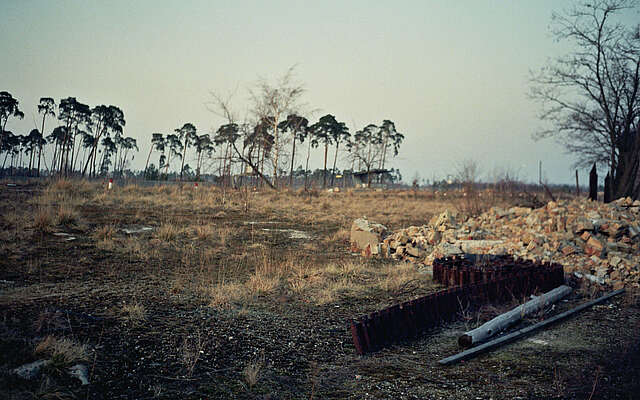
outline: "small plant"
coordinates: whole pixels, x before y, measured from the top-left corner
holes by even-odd
[[[204,352],[204,349],[206,345],[206,341],[201,332],[199,330],[193,335],[186,336],[183,341],[182,350],[182,360],[186,370],[186,375],[189,379],[192,376],[198,361]]]
[[[265,360],[264,354],[262,354],[260,358],[251,362],[251,363],[247,364],[243,370],[243,375],[245,381],[251,390],[259,381],[261,372],[264,366]]]
[[[555,391],[555,393],[559,396],[563,396],[564,393],[566,389],[566,386],[565,381],[558,367],[559,366],[554,366],[553,371],[553,387]]]
[[[153,385],[148,389],[152,392],[154,398],[160,397],[162,394],[164,390],[164,387],[162,386],[163,385],[158,383]]]
[[[115,233],[115,227],[112,225],[105,225],[97,229],[94,233],[94,237],[99,240],[111,240],[113,237]]]

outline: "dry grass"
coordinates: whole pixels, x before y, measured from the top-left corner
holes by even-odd
[[[126,255],[127,253],[130,260],[136,260],[147,261],[151,259],[154,255],[154,251],[147,246],[147,241],[134,236],[126,238],[123,244],[123,249]]]
[[[227,307],[232,304],[238,304],[253,301],[260,297],[281,294],[288,296],[292,295],[311,303],[321,305],[340,302],[350,298],[354,299],[377,295],[382,295],[388,298],[405,298],[429,287],[427,275],[419,272],[413,264],[381,265],[372,260],[319,263],[289,255],[282,258],[276,258],[267,251],[262,250],[261,257],[252,273],[244,281],[241,274],[232,278],[226,277],[213,285],[202,285],[201,291],[208,297],[210,305],[214,307]]]
[[[38,207],[33,215],[33,227],[36,233],[47,233],[52,232],[55,220],[55,216],[52,208],[48,207]]]
[[[147,316],[146,310],[143,304],[139,303],[129,303],[122,306],[121,311],[121,317],[123,321],[137,325],[142,323],[146,320]]]
[[[113,237],[116,231],[116,229],[114,225],[108,224],[110,225],[104,225],[96,229],[93,233],[94,240],[95,239],[101,241],[107,241],[113,239]]]
[[[209,299],[209,305],[215,308],[226,308],[235,303],[239,303],[247,299],[247,292],[245,287],[242,283],[234,282],[227,282],[223,281],[205,289],[204,290]]]
[[[165,223],[156,229],[153,236],[162,241],[167,242],[171,242],[175,240],[180,234],[184,232],[184,229],[174,224],[170,223]]]
[[[201,185],[197,192],[190,187],[175,185],[148,187],[130,185],[107,191],[100,185],[79,181],[59,180],[46,187],[38,201],[42,215],[34,217],[34,224],[41,231],[51,230],[51,224],[77,225],[80,220],[78,205],[89,204],[93,207],[107,207],[116,212],[120,209],[135,210],[135,218],[128,212],[127,223],[148,223],[149,210],[161,210],[160,225],[150,236],[117,237],[115,224],[102,225],[92,233],[97,248],[126,254],[132,260],[147,261],[168,256],[182,271],[174,275],[170,291],[174,293],[194,290],[205,295],[212,307],[227,307],[232,304],[244,304],[264,296],[292,295],[316,304],[325,304],[377,293],[389,297],[396,297],[413,291],[422,278],[412,266],[402,265],[385,266],[370,260],[352,261],[328,261],[318,255],[327,250],[346,246],[352,220],[364,215],[393,229],[423,223],[451,203],[446,199],[440,199],[418,192],[388,192],[345,190],[337,194],[314,191],[246,192]],[[251,215],[247,214],[248,222],[257,216],[268,216],[267,221],[281,223],[296,223],[311,228],[337,227],[321,235],[318,240],[298,243],[298,249],[308,256],[285,254],[272,248],[264,239],[270,237],[254,226],[245,227],[218,221],[228,219],[228,213],[239,212],[246,215],[246,203],[251,202]],[[219,262],[232,267],[233,271],[216,277]],[[214,222],[198,216],[191,222],[188,216],[201,213],[213,216]]]
[[[39,342],[35,349],[34,353],[38,356],[42,356],[51,357],[55,364],[68,365],[74,362],[88,360],[88,350],[86,345],[79,344],[68,338],[59,338],[49,335]]]
[[[204,224],[195,227],[194,230],[195,233],[197,238],[204,241],[209,240],[213,238],[216,232],[216,227],[210,224]]]
[[[406,263],[404,264],[397,264],[385,266],[382,270],[378,272],[378,287],[382,290],[391,294],[397,297],[403,294],[412,292],[420,282],[425,280],[424,274],[420,274],[413,264]]]
[[[78,224],[80,218],[78,212],[71,206],[62,204],[57,207],[56,213],[56,223],[66,227],[70,227]]]

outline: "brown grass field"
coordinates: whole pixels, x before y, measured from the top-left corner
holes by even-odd
[[[459,322],[446,324],[423,337],[365,356],[357,356],[348,329],[348,320],[393,304],[442,289],[420,267],[382,259],[365,259],[349,252],[349,230],[353,219],[363,216],[394,229],[427,223],[431,216],[448,208],[464,212],[522,200],[505,196],[479,199],[471,207],[463,200],[420,191],[343,191],[338,193],[281,191],[236,191],[201,185],[196,191],[191,185],[116,187],[108,192],[100,183],[60,180],[48,184],[30,183],[0,186],[0,399],[170,398],[323,399],[503,399],[586,398],[629,399],[638,397],[640,386],[640,300],[632,293],[595,307],[553,327],[475,359],[443,368],[436,361],[459,351],[456,340],[460,333],[508,308],[509,304],[485,308],[477,315],[461,310]],[[36,380],[28,381],[13,376],[11,369],[45,357],[54,360]],[[64,371],[78,361],[88,366],[90,384],[83,386]],[[570,308],[595,293],[585,286],[559,307]]]

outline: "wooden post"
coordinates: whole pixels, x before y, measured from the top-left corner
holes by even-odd
[[[613,200],[612,199],[611,180],[610,173],[608,172],[605,178],[604,183],[604,203],[609,203]]]
[[[542,162],[540,159],[539,164],[539,184],[542,184]]]
[[[598,178],[597,173],[596,164],[594,163],[589,176],[589,199],[595,201],[597,201],[597,186]]]
[[[562,285],[527,302],[517,307],[506,313],[500,315],[473,330],[467,332],[460,336],[458,341],[460,346],[466,347],[470,347],[482,342],[512,326],[526,316],[536,312],[550,304],[554,303],[571,293],[572,290],[570,286]]]
[[[455,363],[462,360],[471,358],[481,353],[518,339],[532,332],[564,319],[585,309],[619,294],[624,293],[625,289],[620,289],[601,297],[583,304],[577,307],[540,322],[531,326],[493,340],[470,349],[438,361],[439,365],[446,365]]]

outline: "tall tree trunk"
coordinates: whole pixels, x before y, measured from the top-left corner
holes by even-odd
[[[309,189],[308,188],[308,170],[310,154],[311,144],[311,140],[309,140],[308,147],[307,155],[306,159],[305,172],[305,190]]]
[[[388,137],[385,137],[384,141],[383,142],[383,150],[381,164],[381,170],[384,170],[385,166],[387,149],[387,145]],[[384,181],[384,173],[381,173],[380,176],[380,183],[382,184]]]
[[[202,151],[198,151],[197,154],[196,174],[196,179],[195,177],[196,182],[198,182],[200,178],[200,173],[201,155]]]
[[[71,173],[73,173],[75,169],[75,159],[76,155],[75,153],[76,147],[77,129],[77,125],[76,127],[71,145],[72,145],[71,152],[71,161],[70,165]]]
[[[258,170],[257,165],[254,164],[250,159],[251,158],[245,158],[242,154],[233,143],[231,145],[233,150],[237,155],[241,161],[249,165],[258,175],[261,179],[261,181],[265,182],[271,189],[277,190],[277,188],[259,171]]]
[[[187,142],[188,139],[185,133],[185,142],[183,147],[181,167],[180,176],[180,181],[184,180],[183,179],[184,163],[186,158]]]
[[[171,155],[172,151],[170,148],[169,153],[166,161],[165,170],[165,174],[167,177],[167,181],[168,179],[168,171],[171,158]]]
[[[264,176],[264,164],[265,160],[266,150],[267,149],[263,148],[261,161],[259,162],[261,163],[260,168],[260,175]],[[261,186],[262,186],[264,182],[262,179],[261,182]],[[266,145],[266,142],[265,144],[262,145]]]
[[[332,170],[331,181],[331,185],[329,186],[333,187],[334,185],[334,178],[336,174],[336,168],[337,156],[339,148],[339,141],[336,141],[336,148],[334,156],[334,161]]]
[[[274,127],[273,125],[274,133],[274,147],[275,151],[274,160],[274,174],[273,183],[276,188],[278,187],[278,172],[280,147],[279,144],[279,134],[277,126],[279,119],[278,113],[274,118]]]
[[[152,143],[149,154],[148,155],[145,166],[144,175],[145,179],[147,179],[148,166],[153,149],[153,145]]]
[[[291,159],[290,175],[290,179],[289,186],[292,187],[293,185],[293,172],[295,155],[296,141],[296,135],[294,131],[293,140],[293,145]]]
[[[258,143],[257,150],[257,154],[256,156],[254,165],[256,165],[256,166],[260,164],[261,155],[262,151],[262,146],[259,144]],[[263,185],[261,181],[257,181],[256,184],[257,188],[259,185]],[[252,174],[256,174],[257,176],[257,172],[256,171],[252,171]]]
[[[371,146],[371,141],[369,141],[368,149],[367,164],[366,162],[367,172],[367,187],[370,188],[371,182],[371,180],[370,171],[373,160],[371,158],[371,150],[372,144]]]
[[[323,189],[326,188],[326,183],[327,167],[326,169],[327,162],[328,144],[328,142],[325,142],[324,161],[323,180]]]
[[[42,151],[42,147],[43,147],[41,139],[44,139],[44,129],[45,125],[46,111],[43,115],[42,125],[40,135],[41,133],[41,138],[39,138],[39,142],[38,145],[39,149],[38,156],[38,167],[37,176],[40,177],[40,163]]]
[[[92,158],[94,154],[95,148],[94,144],[93,146],[92,144],[91,149],[88,159],[87,159],[84,167],[82,172],[82,176],[84,177],[88,167],[91,163]],[[89,170],[89,174],[91,175],[91,170]]]
[[[56,173],[55,172],[55,168],[57,156],[58,148],[58,140],[56,139],[53,144],[54,144],[54,151],[52,157],[50,172],[52,174]]]

